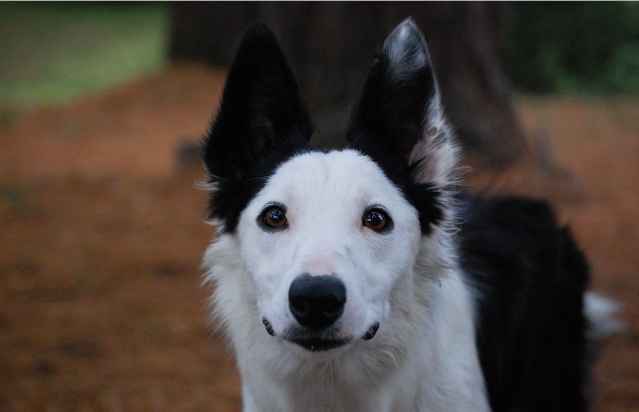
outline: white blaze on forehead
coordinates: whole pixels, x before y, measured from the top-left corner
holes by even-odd
[[[378,165],[369,158],[352,150],[306,153],[293,158],[279,167],[262,190],[250,204],[266,204],[270,202],[279,202],[285,204],[292,220],[303,216],[311,220],[320,216],[312,213],[321,213],[322,217],[330,219],[324,224],[338,223],[345,224],[344,219],[351,218],[354,214],[359,219],[365,208],[374,205],[379,205],[391,208],[406,208],[406,201],[401,193],[385,175]]]

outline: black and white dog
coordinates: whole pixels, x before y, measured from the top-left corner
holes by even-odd
[[[546,203],[522,198],[481,199],[457,193],[456,162],[459,151],[441,108],[439,91],[423,36],[411,20],[404,21],[389,36],[375,58],[345,134],[350,146],[346,150],[320,151],[308,145],[313,130],[293,74],[272,32],[260,22],[248,30],[237,52],[213,126],[204,141],[205,164],[209,174],[210,220],[217,233],[205,256],[206,281],[214,284],[214,310],[232,343],[243,382],[242,392],[244,411],[569,411],[586,409],[589,348],[599,320],[611,313],[612,304],[586,291],[589,280],[588,265],[566,229],[560,228]]]

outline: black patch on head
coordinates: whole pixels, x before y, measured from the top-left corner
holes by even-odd
[[[258,22],[249,28],[240,45],[229,73],[219,110],[208,134],[203,141],[204,162],[210,174],[208,183],[216,189],[210,200],[210,218],[223,219],[225,231],[233,232],[237,225],[240,214],[249,201],[264,185],[268,178],[280,164],[295,155],[309,150],[308,141],[312,133],[312,127],[305,105],[300,96],[294,75],[275,37],[265,24]]]
[[[442,195],[441,190],[431,183],[422,183],[415,177],[419,168],[415,165],[410,166],[406,164],[404,160],[396,157],[388,157],[387,153],[383,150],[376,152],[374,147],[364,146],[362,147],[353,147],[377,163],[387,178],[397,187],[398,187],[404,196],[418,212],[421,232],[425,235],[432,233],[432,225],[436,225],[442,221],[444,217],[444,206],[441,201]]]
[[[426,44],[422,34],[412,20],[408,19],[401,23],[387,38],[382,49],[375,57],[368,73],[361,96],[352,113],[347,135],[349,142],[355,147],[367,146],[375,153],[381,153],[386,157],[399,157],[407,160],[415,144],[423,138],[424,127],[427,121],[427,112],[432,102],[436,103],[437,87]]]
[[[265,185],[270,177],[274,174],[278,167],[294,156],[314,150],[309,147],[299,146],[292,146],[282,150],[275,150],[264,157],[257,166],[244,173],[242,177],[237,179],[221,179],[211,178],[210,182],[215,182],[217,189],[210,199],[209,204],[210,211],[209,218],[215,217],[223,219],[225,223],[224,230],[230,233],[234,232],[238,224],[241,213],[250,201]]]
[[[394,77],[390,64],[389,58],[383,54],[378,54],[371,67],[361,96],[351,115],[351,122],[347,130],[347,138],[351,145],[358,147],[364,146],[382,154],[386,157],[398,157],[407,159],[414,145],[422,138],[426,119],[427,110],[436,93],[436,89],[431,68],[428,64],[401,78]]]
[[[421,229],[424,234],[428,234],[432,231],[431,225],[435,225],[443,219],[443,206],[440,200],[443,194],[433,184],[421,182],[416,177],[421,160],[409,166],[408,159],[413,148],[423,137],[429,107],[436,97],[436,86],[425,43],[421,34],[415,25],[409,21],[405,21],[388,37],[382,50],[375,58],[369,72],[361,95],[351,114],[351,120],[346,131],[346,137],[352,148],[369,156],[379,165],[390,180],[399,187],[410,203],[418,210]]]

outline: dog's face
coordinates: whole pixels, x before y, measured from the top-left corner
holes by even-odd
[[[417,211],[371,159],[352,150],[325,153],[315,152],[301,154],[282,164],[242,212],[237,229],[242,259],[256,286],[258,310],[269,332],[315,351],[327,350],[356,338],[372,338],[378,326],[388,315],[390,307],[390,292],[399,277],[409,272],[419,244],[420,231]]]
[[[294,350],[305,352],[324,352],[343,347],[356,340],[372,340],[394,307],[393,292],[400,283],[412,275],[423,236],[430,236],[437,227],[446,224],[445,204],[456,152],[441,112],[437,88],[422,35],[411,21],[405,21],[391,34],[375,60],[345,136],[352,146],[347,150],[325,152],[312,149],[308,143],[312,129],[292,73],[272,33],[264,25],[256,24],[245,36],[229,74],[221,106],[211,131],[205,141],[205,160],[213,193],[211,201],[211,219],[218,227],[218,237],[232,237],[237,246],[236,257],[242,265],[237,273],[216,273],[213,277],[243,276],[250,287],[242,298],[254,319],[262,323],[264,339],[273,339],[269,334]],[[224,316],[232,323],[231,313]]]

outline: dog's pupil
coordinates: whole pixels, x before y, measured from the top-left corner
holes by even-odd
[[[272,210],[270,214],[271,220],[272,220],[276,223],[277,223],[282,219],[283,213],[280,211],[282,210],[274,209],[276,210]]]
[[[272,226],[278,226],[282,224],[285,220],[285,215],[283,211],[281,209],[277,208],[273,208],[268,212],[267,217],[268,223]]]
[[[382,214],[378,212],[374,211],[368,214],[367,219],[368,226],[373,229],[381,229],[382,226],[383,228],[384,222],[384,218]]]

